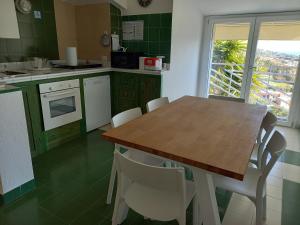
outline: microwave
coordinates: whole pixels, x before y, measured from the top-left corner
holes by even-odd
[[[139,69],[139,58],[145,55],[141,52],[112,52],[111,55],[111,66],[114,68],[118,68],[135,69]]]

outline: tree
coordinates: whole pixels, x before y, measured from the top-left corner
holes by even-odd
[[[237,90],[240,90],[241,86],[239,85],[242,81],[240,77],[242,77],[242,72],[244,69],[244,63],[247,47],[247,42],[240,40],[218,40],[214,42],[213,59],[212,63],[224,63],[229,65],[213,65],[212,69],[216,70],[219,75],[217,77],[218,81],[214,79],[214,83],[227,92],[211,87],[210,92],[212,94],[227,96],[231,93],[230,95],[239,97]],[[224,85],[225,82],[228,85]]]

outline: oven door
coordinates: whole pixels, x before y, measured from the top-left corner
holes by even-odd
[[[73,122],[80,120],[82,117],[81,103],[80,94],[80,89],[78,88],[71,89],[53,92],[41,94],[41,100],[45,131]]]

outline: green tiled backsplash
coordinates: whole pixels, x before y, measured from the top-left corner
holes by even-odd
[[[155,14],[139,15],[125,16],[121,16],[121,10],[111,4],[110,10],[111,18],[111,34],[115,33],[120,35],[121,45],[129,49],[127,51],[136,52],[144,52],[148,56],[160,56],[162,55],[166,57],[165,62],[170,63],[171,39],[172,13]],[[144,41],[122,41],[122,21],[134,21],[137,20],[144,20]]]
[[[111,33],[114,34],[114,33],[120,35],[118,36],[122,37],[122,18],[120,9],[119,9],[111,4],[110,7],[111,24]]]
[[[162,14],[152,14],[142,15],[126,16],[122,16],[122,21],[127,21],[144,20],[144,41],[123,41],[122,43],[124,47],[128,48],[129,51],[140,52],[144,52],[148,56],[166,56],[165,60],[168,64],[170,62],[171,42],[172,13],[166,13]]]
[[[33,13],[25,15],[17,12],[17,18],[19,26],[20,39],[6,39],[0,38],[0,62],[24,61],[29,57],[35,57],[33,56],[43,57],[51,59],[58,59],[58,48],[57,39],[55,18],[53,0],[31,0],[33,8],[33,10],[40,11],[42,18],[40,19],[35,19]]]

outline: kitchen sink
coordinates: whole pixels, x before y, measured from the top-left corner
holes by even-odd
[[[27,73],[16,71],[2,71],[1,73],[9,76],[20,75],[24,75]]]

